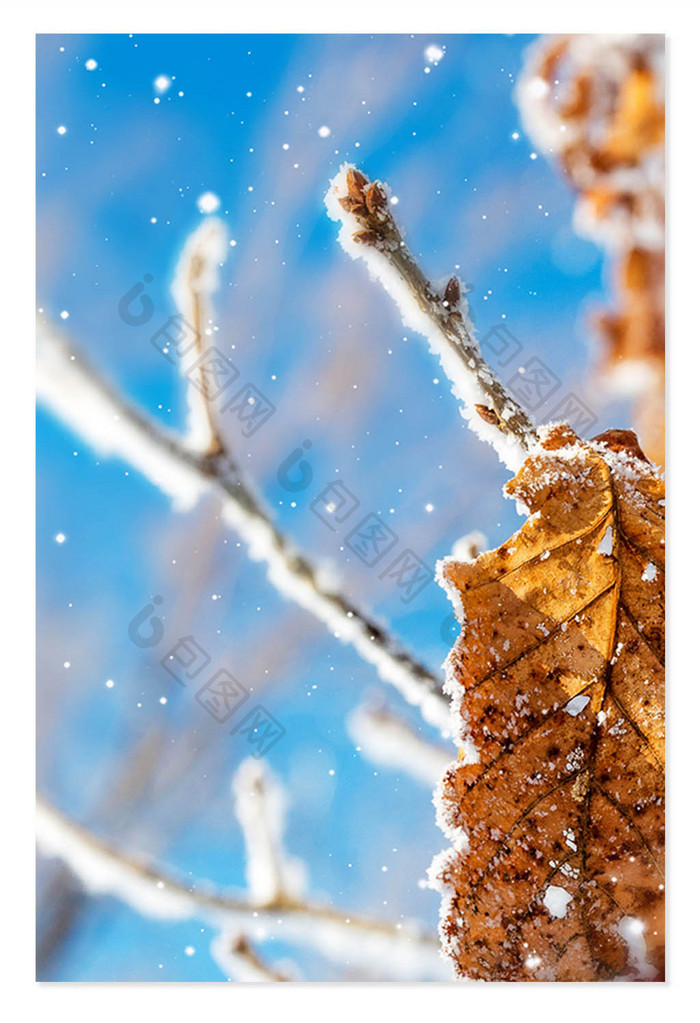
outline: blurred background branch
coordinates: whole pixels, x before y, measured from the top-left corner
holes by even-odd
[[[577,229],[607,251],[617,308],[597,313],[593,319],[602,349],[596,375],[611,394],[633,395],[636,400],[635,427],[646,455],[663,467],[665,432],[665,40],[662,35],[637,34],[611,36],[582,34],[545,38],[533,49],[516,91],[525,127],[541,150],[555,160],[578,193],[574,217]]]
[[[124,901],[142,915],[169,920],[203,918],[228,935],[215,949],[215,958],[221,963],[223,954],[241,956],[229,934],[239,934],[249,938],[276,936],[316,948],[323,956],[371,969],[381,955],[382,970],[406,979],[420,973],[439,978],[446,973],[437,953],[437,941],[408,922],[400,925],[349,913],[302,896],[303,865],[289,859],[283,845],[283,791],[260,763],[244,760],[234,780],[235,810],[246,837],[250,890],[244,895],[229,894],[200,879],[185,883],[102,840],[41,799],[37,808],[37,838],[43,855],[60,859],[92,895],[111,895]],[[252,951],[245,945],[245,962],[252,967]]]
[[[350,643],[364,659],[375,667],[381,679],[392,684],[410,704],[419,706],[427,721],[443,730],[447,724],[447,704],[440,679],[426,668],[382,626],[339,591],[329,585],[306,557],[296,551],[287,537],[277,529],[255,493],[240,477],[226,450],[198,454],[173,434],[168,434],[132,406],[101,380],[83,358],[47,323],[38,324],[38,396],[51,411],[102,454],[126,460],[170,497],[178,509],[190,508],[210,488],[221,499],[224,521],[238,532],[245,541],[252,559],[266,564],[270,581],[281,593],[315,615],[341,641]]]
[[[293,979],[282,970],[268,966],[256,951],[246,936],[242,934],[223,931],[211,942],[211,951],[212,957],[230,981],[231,979],[241,982],[285,982]]]
[[[347,725],[349,734],[357,744],[357,749],[372,762],[382,767],[395,768],[408,774],[421,783],[433,789],[454,757],[454,750],[446,745],[442,746],[427,739],[418,733],[413,725],[392,711],[383,703],[375,701],[362,704],[348,717]]]

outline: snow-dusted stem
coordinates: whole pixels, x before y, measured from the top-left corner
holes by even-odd
[[[442,691],[442,682],[399,644],[394,637],[343,594],[326,584],[311,562],[279,531],[251,487],[242,481],[236,466],[226,452],[209,453],[192,450],[183,440],[158,426],[108,386],[52,328],[40,323],[38,354],[38,397],[68,426],[103,454],[123,458],[170,497],[179,509],[191,507],[202,494],[210,489],[221,497],[224,519],[243,538],[252,559],[266,563],[270,581],[282,593],[316,616],[336,637],[351,644],[362,658],[373,665],[382,679],[393,685],[409,703],[419,706],[426,720],[442,730],[448,727],[448,703]]]
[[[421,975],[444,976],[436,940],[407,924],[400,928],[395,924],[346,912],[321,903],[285,898],[262,906],[246,897],[223,892],[202,881],[184,883],[136,858],[122,852],[59,812],[56,808],[40,800],[37,809],[37,835],[40,848],[45,855],[59,858],[91,893],[113,895],[131,906],[142,915],[158,919],[181,920],[195,918],[205,920],[230,933],[247,934],[255,938],[268,933],[317,949],[329,958],[371,965],[381,961],[389,975],[409,978]]]
[[[207,327],[211,314],[211,297],[218,285],[218,269],[226,255],[226,235],[224,225],[218,218],[209,217],[187,239],[177,265],[171,290],[179,311],[194,331],[195,343],[182,357],[181,366],[187,385],[189,416],[187,441],[189,446],[211,456],[221,455],[226,449],[215,421],[211,399],[211,384],[205,358]],[[196,372],[190,375],[195,366]]]
[[[352,258],[364,258],[372,276],[377,278],[396,302],[406,325],[427,337],[452,384],[453,392],[462,404],[462,413],[477,434],[492,445],[509,468],[516,470],[527,456],[536,439],[535,429],[527,414],[508,393],[483,358],[469,322],[458,279],[453,277],[441,292],[428,280],[403,240],[401,232],[390,211],[387,188],[377,181],[372,183],[355,167],[345,164],[332,183],[325,200],[329,215],[342,224],[338,240]]]
[[[243,831],[246,848],[246,875],[251,898],[261,904],[281,904],[285,901],[298,902],[304,894],[306,877],[305,865],[289,856],[284,846],[283,837],[285,821],[286,793],[263,762],[249,757],[239,767],[234,776],[232,786],[235,813]]]
[[[208,442],[205,453],[212,455],[218,455],[223,452],[224,446],[214,419],[213,410],[211,400],[209,379],[203,364],[201,364],[199,374],[200,388],[199,392],[203,415],[207,423]],[[193,324],[197,335],[196,352],[197,358],[201,358],[205,353],[204,336],[204,328],[203,301],[201,295],[195,290],[192,303],[194,311]]]

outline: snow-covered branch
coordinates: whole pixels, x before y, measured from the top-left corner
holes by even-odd
[[[289,976],[282,971],[267,965],[256,951],[246,936],[239,933],[221,932],[212,941],[210,947],[212,957],[227,978],[239,982],[285,982],[290,980]]]
[[[348,718],[347,726],[350,736],[357,744],[359,750],[369,759],[378,765],[398,769],[433,789],[449,764],[454,758],[454,751],[427,740],[419,734],[404,720],[382,705],[367,704],[357,707]]]
[[[303,863],[288,856],[283,844],[283,839],[286,793],[261,761],[249,758],[241,764],[234,776],[232,785],[235,813],[242,827],[246,845],[248,890],[252,900],[260,905],[281,904],[286,901],[297,902],[303,896],[306,885],[306,872]]]
[[[37,812],[37,833],[40,849],[46,856],[59,858],[91,893],[111,895],[122,900],[143,916],[165,920],[202,919],[224,932],[242,934],[257,942],[272,936],[313,948],[333,961],[376,969],[380,963],[383,975],[399,979],[448,979],[449,971],[439,956],[437,942],[410,923],[395,924],[346,912],[320,902],[285,900],[262,907],[243,894],[228,893],[200,880],[185,883],[146,863],[119,850],[68,818],[47,803],[39,802]]]
[[[439,289],[428,280],[406,245],[389,208],[389,188],[377,181],[372,183],[354,166],[345,164],[331,183],[325,200],[329,217],[342,223],[338,242],[351,257],[364,259],[372,277],[378,279],[396,303],[406,326],[425,336],[451,382],[453,394],[461,402],[461,413],[475,432],[494,447],[502,461],[514,472],[518,469],[536,442],[535,429],[528,416],[508,393],[483,358],[474,335],[458,278],[452,277],[444,288]]]
[[[186,381],[189,418],[186,441],[192,449],[216,456],[224,451],[224,445],[215,421],[211,400],[211,383],[204,355],[208,346],[207,338],[212,336],[210,299],[218,284],[218,269],[226,256],[226,231],[222,220],[210,216],[189,236],[183,248],[176,268],[171,290],[179,311],[194,332],[193,345],[181,355],[179,364]]]
[[[231,528],[235,529],[247,545],[250,557],[267,565],[268,578],[280,592],[316,616],[340,640],[351,644],[363,659],[375,667],[380,677],[394,686],[410,704],[419,706],[426,720],[442,730],[448,726],[447,702],[442,692],[442,681],[408,652],[384,628],[327,581],[306,557],[297,551],[284,534],[279,531],[253,489],[241,479],[234,461],[226,452],[198,452],[148,418],[102,380],[54,328],[40,322],[37,355],[38,397],[59,419],[102,454],[124,459],[162,490],[180,511],[192,507],[205,491],[214,491],[222,500],[222,517]]]

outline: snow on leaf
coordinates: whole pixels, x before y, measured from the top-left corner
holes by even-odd
[[[587,444],[562,425],[541,430],[541,443],[505,490],[528,507],[531,518],[501,547],[467,563],[447,558],[442,567],[444,586],[461,609],[462,632],[449,658],[457,743],[475,745],[479,759],[462,757],[448,768],[437,796],[439,821],[454,844],[433,866],[432,877],[443,893],[442,942],[459,976],[491,980],[577,981],[662,978],[664,958],[663,875],[664,776],[663,691],[663,483],[655,469],[615,430]],[[655,578],[642,582],[642,569],[651,561],[658,568]],[[609,529],[612,540],[610,555],[600,555],[599,545]],[[632,943],[626,929],[628,919],[640,921]]]
[[[565,918],[568,905],[572,899],[572,895],[564,888],[556,885],[550,885],[547,889],[543,899],[543,903],[552,917],[560,919]]]

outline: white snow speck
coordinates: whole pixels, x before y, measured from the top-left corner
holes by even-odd
[[[204,192],[197,200],[197,207],[200,213],[207,214],[215,212],[219,208],[221,201],[219,197],[213,192]]]
[[[160,94],[166,93],[172,83],[172,79],[166,75],[160,75],[155,78],[153,83],[155,90]]]
[[[536,77],[527,83],[528,90],[533,97],[540,98],[548,94],[550,90],[550,85],[543,77]]]
[[[55,535],[54,539],[56,543],[61,544],[65,542],[66,538],[65,534],[61,532],[60,532]]]
[[[331,133],[331,129],[327,125],[323,125],[318,128],[318,134],[321,138],[325,138],[329,137]]]
[[[56,130],[59,135],[64,135],[67,133],[67,129],[65,125],[59,125]]]
[[[86,60],[84,65],[87,70],[91,71],[96,69],[98,65],[96,60],[91,58]]]
[[[554,885],[550,885],[546,890],[543,902],[552,917],[560,919],[564,918],[566,914],[568,905],[573,897],[562,887]]]
[[[576,716],[586,707],[590,700],[590,696],[577,695],[566,704],[565,709],[569,715],[573,717]]]
[[[609,556],[612,552],[613,535],[611,526],[608,526],[598,548],[598,553],[605,556]]]
[[[637,978],[643,980],[651,980],[656,977],[657,971],[655,967],[648,962],[646,943],[644,937],[644,923],[636,917],[626,916],[618,924],[618,932],[628,945],[629,963]]]
[[[646,566],[642,575],[642,581],[654,581],[657,576],[657,568],[653,563],[649,562]]]
[[[426,60],[431,63],[438,64],[442,59],[444,55],[444,50],[435,44],[431,44],[425,49],[424,54]]]
[[[62,310],[60,313],[60,317],[63,321],[64,320],[68,319],[70,314],[67,310]]]

